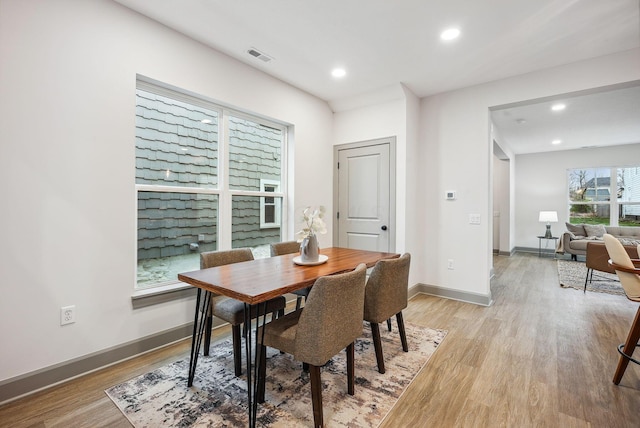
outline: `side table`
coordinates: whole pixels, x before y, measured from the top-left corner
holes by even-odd
[[[542,255],[541,248],[542,239],[547,241],[545,247],[546,248],[547,248],[549,239],[550,240],[552,240],[554,244],[553,253],[553,257],[555,260],[556,256],[555,250],[557,247],[557,242],[559,238],[560,237],[553,237],[547,238],[544,236],[536,236],[539,240],[539,257],[543,256]]]

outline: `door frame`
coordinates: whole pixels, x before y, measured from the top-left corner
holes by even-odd
[[[389,144],[389,230],[389,252],[395,252],[396,244],[396,136],[391,136],[382,138],[362,141],[338,145],[334,145],[333,166],[333,202],[332,219],[335,225],[333,228],[332,237],[335,246],[339,241],[339,224],[337,216],[339,201],[339,176],[338,172],[339,152],[343,150],[360,148],[385,144]]]

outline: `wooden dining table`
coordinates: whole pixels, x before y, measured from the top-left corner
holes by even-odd
[[[212,295],[222,295],[236,299],[245,303],[245,325],[251,326],[251,308],[258,313],[258,322],[266,323],[266,303],[269,299],[312,286],[319,277],[351,271],[362,262],[372,268],[379,260],[399,257],[399,254],[337,247],[333,247],[320,250],[321,256],[326,256],[328,261],[315,265],[300,265],[293,262],[299,254],[290,254],[209,268],[179,274],[177,279],[198,288],[197,293],[188,380],[188,386],[192,386]],[[257,404],[255,397],[257,389],[257,377],[251,369],[257,370],[257,354],[252,364],[252,345],[257,349],[258,337],[252,342],[252,329],[248,328],[245,343],[247,370],[247,392],[249,415],[249,426],[253,428],[256,424]]]

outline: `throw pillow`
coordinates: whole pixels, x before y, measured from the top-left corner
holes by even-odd
[[[573,224],[566,222],[566,226],[568,231],[575,235],[580,236],[585,236],[587,235],[585,231],[584,226],[583,224]]]
[[[606,228],[602,225],[589,225],[585,224],[584,227],[587,236],[592,237],[602,237],[606,232]]]

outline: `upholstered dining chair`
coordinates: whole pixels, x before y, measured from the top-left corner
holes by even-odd
[[[315,427],[323,427],[322,387],[320,370],[322,366],[341,350],[346,348],[348,394],[354,395],[354,341],[362,335],[363,327],[362,319],[364,304],[364,294],[366,274],[366,264],[361,264],[351,272],[321,277],[316,280],[309,293],[304,308],[271,321],[258,330],[258,341],[264,332],[263,342],[258,350],[259,357],[257,402],[265,402],[266,366],[266,347],[272,347],[293,355],[294,359],[301,361],[309,366],[314,423]]]
[[[604,240],[607,251],[611,258],[609,262],[616,272],[620,280],[621,284],[628,299],[635,302],[640,302],[640,264],[640,260],[636,259],[632,260],[618,239],[611,235],[605,233]],[[637,346],[640,339],[640,306],[639,306],[625,342],[618,346],[618,351],[621,355],[613,379],[614,384],[619,384],[630,361],[640,365],[640,361],[632,357],[634,351]],[[640,244],[637,249],[640,253]]]
[[[411,257],[408,252],[398,258],[381,260],[377,262],[372,271],[366,284],[364,310],[364,320],[370,324],[379,373],[385,373],[385,369],[379,324],[386,320],[390,326],[390,318],[395,315],[401,340],[403,351],[408,353],[408,347],[403,320],[402,311],[407,307],[408,299],[408,280]]]
[[[241,327],[244,322],[244,303],[238,300],[223,296],[213,295],[206,319],[204,346],[204,355],[209,355],[210,342],[214,316],[228,322],[232,327],[232,340],[235,376],[240,376],[242,372],[241,343]],[[252,252],[248,247],[237,249],[206,252],[200,253],[200,265],[201,269],[254,260]],[[284,315],[286,300],[283,295],[267,301],[265,313],[271,313],[273,318],[276,315]],[[254,305],[251,309],[251,318],[255,319],[259,313]]]
[[[284,241],[286,242],[272,243],[270,245],[270,251],[271,257],[283,255],[287,254],[298,253],[300,250],[300,244],[296,241]],[[306,298],[310,290],[310,288],[304,288],[306,289],[297,290],[292,293],[297,296],[296,305],[296,310],[301,308],[303,299],[307,299]]]

